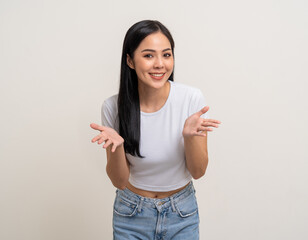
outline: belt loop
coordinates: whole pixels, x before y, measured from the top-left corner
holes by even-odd
[[[174,200],[172,196],[170,197],[171,203],[171,204],[173,212],[177,211],[176,210],[174,204]]]
[[[144,199],[143,197],[142,197],[139,204],[138,209],[139,214],[141,211]]]

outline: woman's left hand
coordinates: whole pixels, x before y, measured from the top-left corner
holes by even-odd
[[[209,110],[209,109],[208,105],[199,111],[187,118],[184,125],[183,131],[182,133],[183,137],[196,136],[206,136],[206,134],[202,131],[212,131],[214,130],[210,127],[214,127],[218,128],[220,123],[222,123],[218,120],[212,119],[207,119],[201,118],[201,115],[205,113]]]

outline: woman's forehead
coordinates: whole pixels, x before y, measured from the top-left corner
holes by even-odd
[[[144,39],[143,39],[136,50],[140,51],[141,52],[148,49],[148,50],[163,51],[169,48],[171,51],[171,45],[168,39],[165,35],[160,32],[156,32],[158,33],[153,33],[149,35]]]

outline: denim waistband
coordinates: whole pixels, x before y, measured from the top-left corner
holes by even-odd
[[[150,198],[139,195],[126,188],[122,190],[117,189],[116,191],[117,195],[126,199],[132,201],[132,203],[138,204],[141,209],[140,205],[149,207],[154,208],[158,208],[172,206],[173,209],[174,207],[174,203],[181,201],[192,194],[193,193],[195,193],[195,189],[193,185],[193,184],[192,180],[185,188],[178,192],[168,197],[160,199],[158,198]]]

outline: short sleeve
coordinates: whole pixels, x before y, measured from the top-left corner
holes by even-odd
[[[190,108],[190,115],[191,115],[201,110],[203,107],[207,106],[207,104],[204,96],[200,89],[196,89],[191,99]],[[205,114],[201,115],[201,118],[209,118],[209,115],[207,111]]]
[[[101,111],[101,115],[102,125],[108,127],[115,129],[118,133],[117,118],[117,112],[115,108],[113,108],[110,106],[108,104],[105,100],[104,103],[102,105]]]

